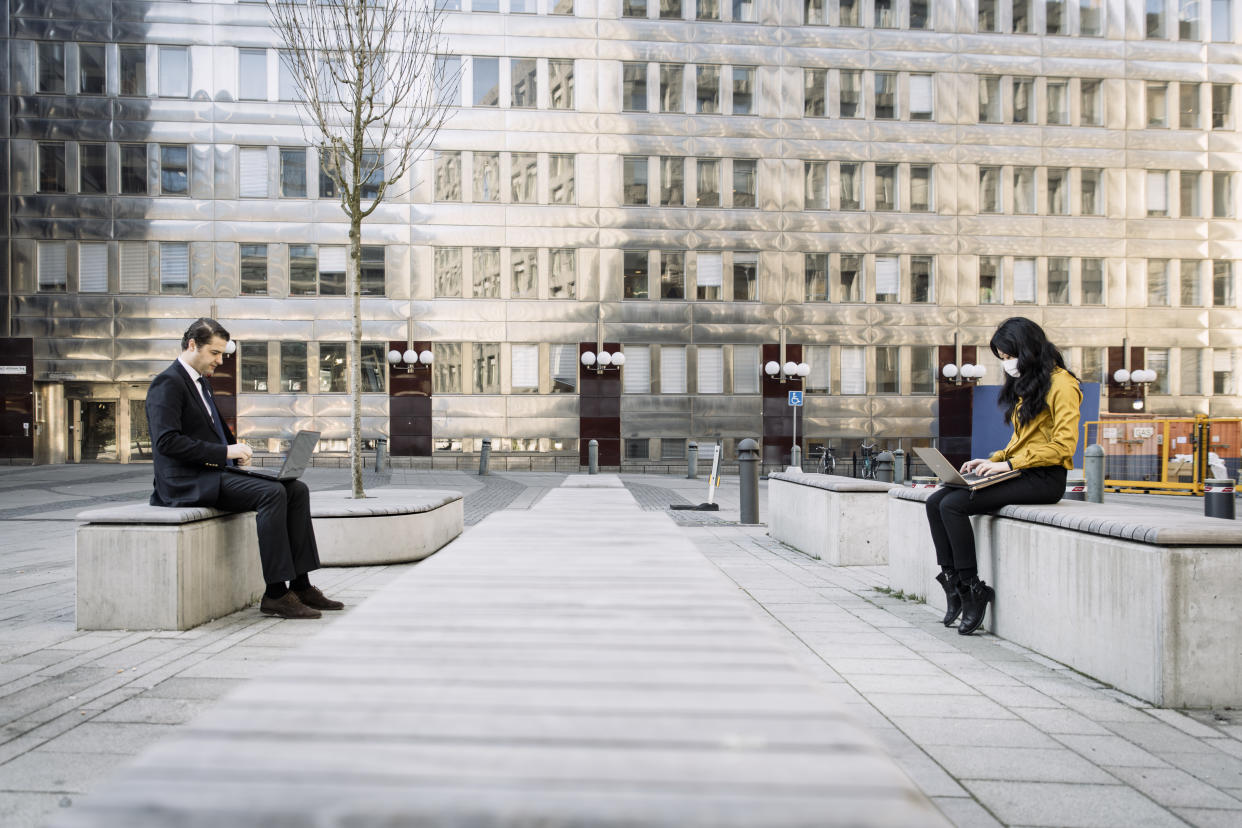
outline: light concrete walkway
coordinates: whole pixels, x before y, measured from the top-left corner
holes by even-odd
[[[845,716],[816,679],[797,669],[754,607],[665,516],[641,509],[615,476],[571,478],[529,510],[498,512],[432,558],[378,590],[364,604],[189,725],[177,739],[161,742],[58,823],[64,826],[203,824],[267,826],[281,820],[310,825],[326,813],[335,824],[755,826],[936,825],[942,818],[872,738]]]
[[[716,495],[720,513],[666,512],[669,503],[698,503],[706,498],[706,480],[624,475],[621,480],[649,514],[634,518],[677,522],[674,532],[730,578],[787,649],[888,751],[941,812],[958,825],[1242,825],[1242,715],[1231,710],[1177,712],[1149,707],[1038,656],[987,636],[959,637],[925,607],[876,591],[886,583],[884,568],[831,568],[773,542],[760,527],[737,526],[737,479],[726,477]],[[346,611],[312,624],[264,619],[252,608],[185,633],[79,633],[73,629],[73,514],[92,505],[145,497],[151,484],[149,466],[0,467],[0,826],[40,826],[108,789],[110,775],[143,750],[172,738],[229,692],[248,693],[249,683],[309,640],[349,620],[378,590],[422,566],[320,571],[316,581],[351,604]],[[522,517],[558,487],[566,475],[507,473],[486,478],[458,472],[397,472],[370,484],[461,490],[466,493],[467,538],[512,511]],[[311,469],[312,489],[348,486],[346,471]],[[1155,508],[1178,499],[1130,496]],[[447,729],[453,717],[438,715],[426,726]],[[422,727],[418,707],[408,708],[409,727]],[[532,530],[561,530],[535,520]],[[260,733],[246,720],[240,730]]]

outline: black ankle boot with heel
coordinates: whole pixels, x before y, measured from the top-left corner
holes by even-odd
[[[957,632],[962,635],[971,635],[983,622],[987,607],[995,598],[995,590],[975,576],[959,581],[959,593],[961,600],[961,621]]]
[[[946,595],[946,610],[943,620],[943,626],[950,627],[962,612],[962,601],[958,590],[959,584],[959,579],[955,570],[945,567],[935,578],[942,586]]]

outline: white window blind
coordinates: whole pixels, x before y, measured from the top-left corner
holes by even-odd
[[[143,242],[122,242],[120,246],[120,291],[130,293],[147,293],[150,287],[148,272],[149,265],[147,244]]]
[[[342,246],[320,246],[319,251],[319,273],[342,273],[346,271],[346,248]]]
[[[264,198],[268,197],[268,154],[266,148],[241,148],[239,152],[240,186],[240,197]]]
[[[876,282],[876,290],[877,296],[884,295],[897,295],[899,291],[899,263],[897,257],[882,256],[875,259]]]
[[[864,348],[860,346],[846,346],[841,348],[841,394],[864,394],[866,390]]]
[[[650,394],[650,346],[627,345],[623,350],[626,358],[622,372],[624,393]]]
[[[512,372],[512,387],[516,389],[521,388],[538,388],[538,345],[532,344],[513,344],[511,356]]]
[[[932,75],[927,75],[918,74],[909,76],[909,107],[912,115],[919,113],[931,113],[933,98]]]
[[[697,358],[698,394],[718,394],[723,393],[723,349],[718,346],[699,346],[697,350]]]
[[[79,292],[86,293],[107,292],[107,245],[103,243],[80,243],[79,248]]]
[[[805,388],[809,391],[815,391],[828,392],[830,387],[829,352],[828,346],[808,346],[804,352],[804,360],[810,368],[810,372],[805,381]]]
[[[1035,301],[1035,258],[1019,258],[1014,260],[1013,274],[1014,288],[1014,301],[1020,303],[1030,303]]]
[[[669,394],[676,393],[686,393],[686,351],[684,346],[661,346],[660,352],[661,362],[660,370],[661,388],[661,393]]]
[[[760,348],[756,345],[736,345],[733,349],[733,394],[754,394],[759,393],[759,370]]]
[[[1167,214],[1168,209],[1167,186],[1167,174],[1163,171],[1147,171],[1147,186],[1146,190],[1147,208],[1148,213]]]
[[[550,366],[553,382],[559,382],[572,388],[576,386],[577,373],[578,369],[577,346],[572,344],[552,344],[550,354]],[[623,374],[628,370],[628,361],[624,369]]]
[[[164,97],[189,97],[189,58],[188,49],[184,47],[178,47],[160,46],[159,51],[159,96]]]
[[[721,287],[723,270],[721,253],[707,253],[699,252],[697,259],[697,286]]]
[[[244,100],[267,100],[267,51],[262,49],[239,49],[239,97]]]
[[[183,289],[188,288],[189,273],[188,254],[188,244],[182,243],[161,243],[160,248],[160,278],[161,288]]]
[[[67,285],[66,242],[39,242],[38,247],[38,285],[40,290],[65,290]]]
[[[1233,351],[1226,349],[1214,349],[1213,354],[1213,370],[1217,372],[1228,372],[1232,371],[1233,365]]]

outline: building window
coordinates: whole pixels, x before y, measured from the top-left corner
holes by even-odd
[[[1001,261],[999,256],[979,256],[978,261],[978,304],[1002,304],[1004,300],[1003,295],[1003,285],[1001,277]]]
[[[1200,0],[1178,0],[1178,35],[1180,40],[1193,41],[1201,41],[1200,26]]]
[[[500,154],[496,152],[473,152],[473,174],[472,198],[474,202],[490,202],[497,203],[501,201],[500,182]]]
[[[839,75],[839,82],[840,88],[838,106],[839,117],[844,119],[861,118],[865,115],[861,107],[862,95],[862,70],[840,70]]]
[[[1203,303],[1200,285],[1200,262],[1196,260],[1181,260],[1180,265],[1180,277],[1179,281],[1180,293],[1180,307],[1201,307]]]
[[[1179,185],[1180,217],[1201,217],[1200,194],[1200,173],[1196,171],[1182,171],[1178,174]]]
[[[41,193],[66,193],[66,148],[64,142],[39,142],[38,147],[38,186],[37,191]]]
[[[1078,0],[1079,14],[1079,34],[1083,36],[1093,36],[1097,37],[1103,35],[1103,23],[1104,19],[1103,0]]]
[[[473,77],[473,93],[472,104],[476,107],[498,107],[500,103],[499,68],[499,59],[495,57],[473,57],[471,61]]]
[[[160,243],[160,292],[166,294],[188,294],[189,278],[189,258],[188,243]]]
[[[1147,171],[1146,176],[1146,207],[1148,216],[1168,216],[1167,181],[1168,175],[1167,171]]]
[[[562,249],[552,249],[549,254],[549,298],[554,299],[576,299],[576,250],[569,248]]]
[[[826,6],[826,0],[803,0],[804,10],[804,21],[806,25],[827,25],[827,19],[825,10]]]
[[[1070,300],[1069,290],[1070,286],[1069,259],[1064,257],[1049,257],[1047,261],[1047,305],[1068,305]]]
[[[316,295],[318,291],[318,259],[315,245],[289,245],[290,271],[290,295]]]
[[[1000,22],[997,7],[997,0],[978,0],[977,17],[977,31],[982,32],[998,32]]]
[[[1213,84],[1211,88],[1212,100],[1212,130],[1227,130],[1232,129],[1231,107],[1232,86],[1227,84]]]
[[[1035,123],[1034,96],[1034,78],[1014,78],[1012,82],[1013,124],[1026,124]]]
[[[268,271],[267,244],[241,244],[240,249],[240,290],[243,295],[268,295]]]
[[[281,391],[298,393],[307,391],[308,358],[306,342],[280,342],[280,363]]]
[[[239,343],[240,381],[239,392],[268,392],[268,343],[264,341],[247,341]]]
[[[827,210],[829,206],[827,193],[828,177],[828,163],[823,161],[806,161],[804,165],[804,209],[813,210]]]
[[[841,393],[845,395],[861,395],[866,393],[865,353],[863,346],[842,346],[840,350],[841,366]]]
[[[1084,126],[1103,126],[1103,110],[1102,81],[1082,79],[1080,83],[1080,123]]]
[[[433,393],[458,394],[462,393],[462,346],[458,343],[437,343],[432,344],[433,356]]]
[[[359,288],[362,296],[382,296],[386,294],[385,262],[385,247],[381,245],[362,245],[361,252],[359,279]]]
[[[1086,305],[1102,305],[1104,301],[1104,267],[1103,260],[1098,258],[1083,258],[1081,262],[1081,304]]]
[[[880,303],[896,303],[900,301],[900,273],[899,260],[897,256],[875,256],[875,275],[876,295],[875,302]]]
[[[1232,261],[1213,261],[1213,307],[1235,307],[1236,303],[1235,296],[1233,265]]]
[[[759,366],[760,350],[758,345],[734,345],[733,350],[733,394],[758,394],[760,389],[760,377]]]
[[[864,301],[865,288],[862,265],[862,256],[858,254],[842,254],[839,257],[838,285],[836,293],[842,303],[860,303]]]
[[[979,123],[1002,123],[1002,112],[1000,94],[1000,78],[995,76],[984,76],[979,78]]]
[[[809,253],[804,256],[805,283],[804,302],[825,302],[829,300],[828,285],[828,254],[821,253],[815,254]]]
[[[319,393],[344,393],[348,392],[347,343],[319,343]]]
[[[893,29],[898,28],[898,24],[895,4],[895,0],[873,0],[874,24],[875,28],[888,29]]]
[[[650,438],[627,438],[624,440],[625,460],[645,460],[650,459]]]
[[[714,159],[698,158],[696,162],[696,202],[698,207],[720,207],[720,160]]]
[[[660,64],[659,68],[660,84],[660,111],[666,113],[679,113],[684,111],[683,93],[684,73],[684,67],[679,64]]]
[[[732,107],[731,111],[733,115],[750,115],[754,114],[753,100],[755,84],[755,69],[751,67],[735,67],[732,70],[733,81],[732,86]]]
[[[660,346],[660,391],[664,394],[685,394],[687,390],[686,346]]]
[[[80,293],[106,293],[108,289],[108,252],[106,243],[93,243],[81,242],[79,246],[79,284],[78,289]]]
[[[857,27],[861,26],[861,0],[838,0],[838,25],[844,27]]]
[[[1169,307],[1168,260],[1160,259],[1152,259],[1147,261],[1147,306],[1152,307]]]
[[[83,95],[104,95],[106,91],[106,54],[105,47],[101,44],[80,44],[78,48],[79,70],[79,93]]]
[[[827,69],[804,69],[804,117],[827,117]]]
[[[1156,371],[1157,376],[1155,381],[1150,384],[1149,389],[1150,394],[1165,395],[1170,394],[1169,370],[1169,348],[1147,348],[1144,353],[1146,368]]]
[[[239,49],[239,100],[267,100],[267,53],[265,49]]]
[[[472,393],[477,394],[500,394],[500,343],[472,343]]]
[[[623,299],[647,299],[649,295],[649,271],[648,252],[644,250],[624,250],[623,255]]]
[[[457,151],[436,151],[434,160],[435,170],[434,197],[436,201],[449,202],[458,202],[462,201],[461,192],[461,153]]]
[[[537,61],[532,58],[512,58],[510,62],[512,93],[512,106],[516,108],[534,108],[537,104]]]
[[[39,292],[51,292],[62,293],[67,291],[67,275],[66,242],[39,242],[37,248],[37,282]]]
[[[697,394],[720,394],[724,392],[723,347],[718,346],[698,346],[696,350],[697,364]]]
[[[1046,85],[1047,111],[1047,124],[1052,125],[1065,125],[1069,123],[1069,82],[1065,80],[1049,80]]]
[[[436,85],[436,103],[443,106],[450,107],[460,106],[461,88],[462,61],[461,57],[438,55],[436,59],[434,81]],[[286,97],[284,73],[282,59],[281,89],[280,100],[292,99]]]
[[[1068,170],[1063,168],[1049,168],[1046,172],[1046,184],[1048,211],[1049,215],[1068,215],[1070,210]]]
[[[121,194],[145,195],[148,191],[147,182],[147,148],[145,144],[121,144],[120,148],[121,164]]]
[[[304,99],[300,84],[300,79],[294,72],[292,66],[292,59],[286,51],[278,54],[278,100],[283,101],[295,101]]]
[[[911,74],[909,78],[909,111],[911,120],[932,120],[934,111],[933,76],[929,74]]]
[[[1226,349],[1216,349],[1212,351],[1213,369],[1213,393],[1217,395],[1231,395],[1235,393],[1233,380],[1234,366],[1234,355],[1232,350]]]
[[[260,147],[254,148],[244,147],[239,149],[239,195],[243,198],[267,198],[269,193],[269,175],[268,152],[266,147]]]
[[[1001,213],[1001,167],[979,167],[979,174],[979,209],[980,213]]]
[[[627,345],[623,348],[626,360],[622,375],[622,392],[626,394],[650,394],[650,386],[651,366],[649,346]]]
[[[911,366],[911,393],[919,395],[934,394],[936,390],[937,373],[936,360],[936,349],[931,346],[911,346],[910,350]]]
[[[129,46],[121,45],[119,49],[119,71],[120,75],[119,90],[121,96],[146,96],[146,48],[142,46]]]
[[[280,196],[287,198],[305,198],[307,194],[306,181],[306,150],[302,148],[287,149],[283,148],[280,151]]]
[[[804,380],[804,389],[809,394],[813,393],[826,394],[830,392],[829,346],[807,345],[803,350],[803,361],[807,363],[810,368],[810,372]]]
[[[538,251],[534,248],[513,248],[510,252],[510,271],[511,277],[510,297],[516,299],[528,299],[537,298],[538,286]]]
[[[910,259],[911,303],[930,303],[934,301],[934,260],[932,256],[918,255],[912,255]]]
[[[1032,33],[1031,18],[1031,11],[1030,6],[1031,0],[1012,0],[1012,33]]]
[[[436,247],[433,254],[434,294],[436,298],[461,298],[463,294],[463,276],[462,249],[458,247]]]
[[[320,296],[344,296],[347,292],[346,288],[347,248],[343,246],[319,246],[318,251],[318,291]]]
[[[189,97],[189,50],[185,47],[159,46],[159,96],[164,97],[173,97],[184,98]]]
[[[549,60],[550,108],[556,110],[574,110],[574,60],[557,60]]]
[[[750,160],[734,159],[732,165],[732,176],[733,182],[732,205],[736,208],[743,207],[752,208],[756,206],[757,179],[757,160]]]
[[[683,19],[682,0],[659,0],[659,17],[662,19]]]
[[[551,344],[550,349],[550,369],[551,389],[552,393],[575,393],[577,389],[578,361],[577,347],[573,344]]]
[[[918,212],[930,212],[933,208],[932,166],[928,165],[910,165],[910,210]]]
[[[340,198],[340,190],[337,183],[338,172],[335,154],[329,148],[320,147],[319,198],[330,198],[335,199]]]
[[[623,63],[622,68],[622,110],[630,112],[648,112],[647,82],[647,73],[648,69],[646,63]]]
[[[647,206],[649,197],[648,176],[648,159],[644,156],[639,157],[623,157],[623,203],[627,205]]]
[[[1146,0],[1145,29],[1147,39],[1165,39],[1165,0]]]
[[[1036,262],[1034,258],[1025,257],[1023,258],[1015,258],[1013,264],[1013,302],[1021,304],[1033,304],[1036,299]]]
[[[500,284],[501,280],[499,248],[483,247],[474,247],[473,252],[472,297],[496,299],[500,297]]]
[[[1146,123],[1148,128],[1164,128],[1168,127],[1167,110],[1167,100],[1168,84],[1148,81],[1145,86],[1146,92]]]
[[[874,168],[874,200],[872,208],[877,211],[892,211],[898,208],[896,195],[897,173],[897,166],[893,164],[876,164]]]
[[[758,254],[754,252],[734,252],[733,257],[733,301],[757,301],[757,286]]]
[[[660,206],[685,206],[684,175],[685,159],[679,156],[671,157],[660,157]]]
[[[1102,180],[1102,170],[1096,169],[1082,169],[1080,173],[1080,189],[1081,211],[1082,215],[1103,215],[1103,204],[1101,184]]]
[[[1035,167],[1014,167],[1013,212],[1017,214],[1036,214],[1035,184]]]
[[[160,171],[161,195],[189,195],[189,155],[187,146],[174,146],[160,145]]]
[[[697,258],[696,291],[697,299],[707,301],[718,300],[722,299],[723,279],[723,262],[721,253],[699,252]]]
[[[700,114],[716,114],[721,111],[720,102],[720,67],[712,65],[701,65],[696,67],[695,77],[696,81],[696,112]]]
[[[1082,347],[1081,352],[1081,368],[1080,379],[1086,382],[1098,382],[1102,384],[1108,382],[1106,349],[1095,347]]]
[[[839,166],[840,194],[840,209],[844,211],[855,211],[863,209],[862,204],[862,197],[863,189],[861,177],[861,164],[841,162]]]
[[[1211,172],[1212,181],[1213,218],[1227,218],[1232,216],[1232,177],[1229,172]]]
[[[685,286],[685,256],[684,252],[662,251],[660,255],[660,299],[686,299]]]
[[[896,102],[897,74],[890,72],[874,72],[874,118],[879,119],[892,119],[897,117]]]
[[[37,66],[37,92],[44,94],[62,94],[66,93],[65,51],[64,44],[59,42],[40,42],[36,44]]]
[[[1045,33],[1049,35],[1064,35],[1069,33],[1068,22],[1064,7],[1065,0],[1045,0]]]
[[[537,180],[537,153],[519,153],[515,152],[510,154],[510,202],[515,203],[536,203],[538,199]]]
[[[120,242],[120,292],[125,293],[147,293],[150,287],[149,280],[149,254],[147,242]]]
[[[755,0],[732,0],[732,18],[734,22],[757,22]]]
[[[1200,85],[1196,83],[1181,82],[1179,86],[1179,129],[1200,129]]]

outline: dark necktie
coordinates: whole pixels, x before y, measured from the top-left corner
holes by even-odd
[[[208,407],[209,415],[217,435],[222,443],[227,445],[228,441],[223,430],[219,413],[210,390],[210,386],[206,377],[201,376],[198,380]]]

